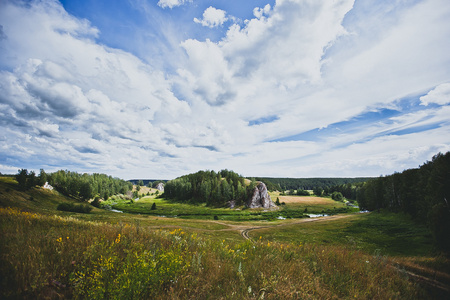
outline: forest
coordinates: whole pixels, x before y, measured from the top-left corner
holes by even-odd
[[[132,190],[133,186],[131,182],[116,178],[103,174],[89,174],[85,173],[81,174],[65,170],[60,170],[53,173],[46,173],[42,168],[37,176],[34,171],[28,172],[28,169],[21,169],[15,177],[21,190],[27,190],[37,185],[42,186],[47,182],[63,195],[74,197],[81,200],[87,200],[97,196],[104,199],[108,199],[110,196],[118,194],[126,194],[127,192]]]
[[[405,170],[401,173],[396,173],[367,181],[357,192],[357,200],[361,209],[365,209],[372,211],[383,209],[395,212],[402,212],[411,215],[414,219],[423,224],[427,224],[433,232],[436,243],[443,250],[450,251],[450,206],[449,202],[450,198],[450,151],[445,154],[439,153],[430,160],[418,168]]]
[[[256,184],[254,181],[250,185],[246,185],[245,178],[232,171],[226,170],[222,170],[218,172],[212,171],[200,171],[196,173],[183,176],[167,182],[164,188],[164,192],[163,197],[185,202],[189,202],[205,203],[212,206],[224,206],[229,200],[235,200],[237,205],[241,205],[245,203]]]
[[[291,190],[295,190],[299,189],[304,190],[312,190],[319,187],[326,191],[330,188],[350,184],[350,187],[352,184],[364,182],[370,179],[365,177],[357,178],[283,178],[261,177],[256,177],[255,180],[264,182],[269,190],[273,191],[276,190],[282,191]]]

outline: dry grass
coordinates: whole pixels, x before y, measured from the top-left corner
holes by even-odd
[[[92,222],[85,222],[69,217],[46,216],[13,209],[0,210],[0,235],[2,239],[0,255],[0,298],[23,299],[59,299],[63,298],[86,299],[293,299],[422,299],[427,297],[419,287],[393,268],[387,268],[385,261],[357,250],[338,246],[325,246],[276,243],[263,240],[233,244],[204,240],[182,230],[162,231],[120,224],[114,225]]]
[[[317,197],[311,196],[278,196],[280,200],[280,202],[284,202],[287,204],[293,204],[316,205],[334,205],[337,203],[333,200],[328,198]]]

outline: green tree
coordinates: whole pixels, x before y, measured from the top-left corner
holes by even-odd
[[[320,195],[321,197],[324,191],[323,188],[319,187],[315,187],[313,190],[313,192],[315,195],[320,197]]]
[[[91,203],[91,205],[95,207],[100,208],[100,197],[98,196],[97,195]]]
[[[344,197],[343,197],[342,193],[338,192],[333,192],[331,196],[332,199],[336,201],[343,201]]]
[[[47,175],[43,169],[40,169],[40,173],[38,178],[38,182],[39,186],[44,186],[44,185],[47,181]]]
[[[29,189],[33,188],[37,183],[37,180],[36,175],[34,171],[30,171],[32,172],[29,172],[28,177],[26,183],[26,188]]]
[[[311,194],[307,191],[302,189],[298,189],[297,191],[297,195],[302,196],[308,196]]]
[[[93,197],[93,191],[92,186],[88,183],[90,182],[85,182],[80,185],[79,195],[83,200],[87,200]]]
[[[151,210],[156,210],[156,203],[154,202],[151,207]]]
[[[15,176],[16,180],[18,183],[19,189],[24,190],[28,189],[27,188],[28,170],[26,169],[20,169],[19,171],[18,169],[18,174]]]

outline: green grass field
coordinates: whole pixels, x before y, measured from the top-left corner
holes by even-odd
[[[366,214],[347,213],[321,219],[297,218],[278,219],[261,211],[218,209],[170,202],[150,196],[130,204],[123,202],[113,207],[127,208],[134,213],[118,213],[95,208],[89,214],[65,212],[56,210],[58,203],[76,201],[52,192],[36,188],[26,192],[18,191],[16,182],[9,178],[0,178],[0,294],[1,299],[62,299],[67,298],[90,299],[313,299],[436,299],[449,296],[444,287],[450,285],[450,260],[434,250],[428,228],[417,226],[408,216],[382,212]],[[340,204],[326,198],[290,197],[277,213],[322,210],[337,211]],[[429,283],[411,276],[408,272],[430,279]],[[243,221],[245,215],[263,216],[258,219]],[[247,230],[252,241],[243,239],[240,232]],[[146,213],[155,202],[158,214]],[[188,214],[187,218],[166,217],[171,215]]]

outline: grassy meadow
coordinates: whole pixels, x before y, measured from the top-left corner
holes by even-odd
[[[95,208],[89,214],[65,212],[56,210],[58,203],[76,201],[62,196],[56,192],[35,188],[26,192],[18,191],[16,182],[10,178],[0,178],[0,298],[6,299],[276,299],[434,299],[448,296],[446,288],[450,283],[450,259],[434,251],[427,228],[416,226],[408,216],[388,213],[357,214],[349,211],[326,218],[276,218],[285,215],[300,216],[306,208],[308,213],[335,212],[346,208],[343,204],[326,198],[270,195],[274,201],[277,196],[285,203],[279,210],[267,212],[244,209],[214,208],[169,202],[154,195],[144,196],[134,202],[116,199],[112,207],[125,212],[121,213]],[[242,231],[247,231],[250,241],[243,238]],[[156,210],[151,210],[152,203],[156,203]]]

